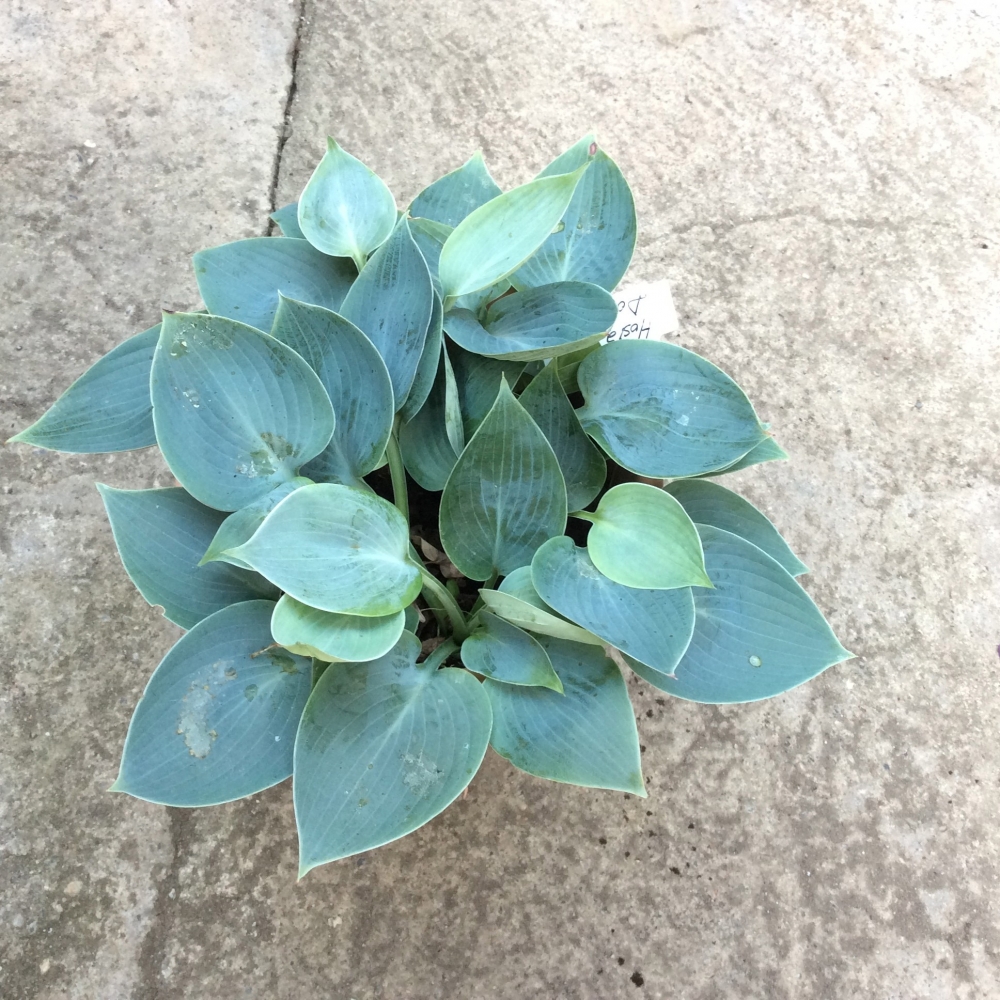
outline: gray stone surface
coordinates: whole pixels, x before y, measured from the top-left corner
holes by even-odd
[[[666,700],[633,681],[650,796],[645,800],[542,783],[490,756],[466,799],[409,839],[296,880],[294,827],[287,787],[209,812],[169,811],[106,795],[134,699],[176,631],[147,610],[120,571],[92,480],[142,487],[166,480],[152,455],[73,459],[19,448],[0,451],[3,472],[0,808],[0,995],[12,998],[502,1000],[526,998],[987,998],[1000,996],[997,869],[1000,790],[997,747],[1000,536],[998,330],[1000,16],[991,2],[584,1],[305,3],[278,203],[296,196],[330,131],[383,175],[402,201],[481,146],[501,183],[518,183],[592,127],[633,182],[642,225],[633,274],[671,278],[683,321],[680,341],[718,361],[746,385],[794,461],[740,474],[735,484],[773,515],[813,571],[806,584],[858,658],[771,703],[715,710]],[[4,14],[4,175],[2,423],[5,435],[34,418],[91,359],[168,308],[194,303],[186,256],[200,245],[263,232],[298,11],[285,3],[119,3],[95,9],[36,1]]]

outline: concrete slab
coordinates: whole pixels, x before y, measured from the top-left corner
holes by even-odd
[[[666,700],[633,682],[650,792],[647,801],[542,783],[490,756],[467,799],[409,839],[295,881],[294,828],[287,787],[215,811],[166,811],[105,796],[134,698],[171,633],[128,592],[90,481],[150,486],[162,471],[151,458],[75,459],[4,451],[4,627],[18,653],[5,661],[5,718],[0,988],[14,997],[299,998],[374,1000],[569,998],[964,998],[1000,996],[997,871],[1000,788],[996,742],[1000,486],[997,481],[998,221],[1000,15],[983,3],[683,0],[333,4],[306,0],[278,203],[296,196],[330,132],[379,171],[403,201],[481,146],[502,184],[518,183],[592,127],[634,185],[642,225],[633,274],[672,279],[682,319],[680,342],[718,361],[747,387],[794,461],[732,477],[785,531],[813,572],[806,584],[858,658],[772,703],[713,710]],[[203,243],[260,232],[287,75],[284,58],[295,11],[257,3],[212,14],[149,7],[150,29],[90,15],[51,14],[64,49],[41,44],[28,14],[13,76],[15,169],[7,175],[10,256],[3,431],[37,414],[88,360],[154,315],[156,304],[191,304],[185,255]],[[176,20],[219,19],[210,65],[129,54]],[[87,141],[101,122],[123,146],[94,184],[62,143]],[[276,50],[258,74],[248,71],[265,25]],[[116,103],[130,57],[147,73]],[[239,153],[212,145],[233,124]],[[150,125],[142,109],[154,101],[167,113]],[[101,70],[102,44],[122,65]]]

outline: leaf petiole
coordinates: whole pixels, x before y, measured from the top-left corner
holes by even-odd
[[[406,474],[398,442],[399,420],[397,416],[393,429],[386,446],[386,456],[390,471],[394,503],[409,525],[409,510]]]
[[[451,628],[453,638],[459,642],[465,639],[469,633],[465,618],[457,603],[444,585],[425,567],[421,567],[423,586],[423,593],[429,607],[432,611],[441,610],[447,615]]]

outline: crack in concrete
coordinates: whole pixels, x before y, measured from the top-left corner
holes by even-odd
[[[157,888],[149,928],[142,942],[138,959],[140,977],[131,1000],[160,1000],[163,984],[163,967],[174,917],[174,905],[180,892],[179,873],[187,855],[187,835],[192,817],[192,809],[168,808],[171,849],[171,856],[166,871]]]
[[[306,16],[306,0],[299,0],[297,9],[295,34],[291,50],[290,63],[290,77],[287,89],[280,130],[277,143],[269,189],[269,215],[276,210],[277,191],[284,148],[291,133],[291,123],[292,109],[297,89],[297,72]],[[272,235],[277,225],[269,218],[265,235]]]

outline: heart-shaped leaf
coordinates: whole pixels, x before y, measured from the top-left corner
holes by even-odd
[[[694,623],[694,604],[690,588],[666,590],[633,589],[613,582],[598,571],[584,548],[578,548],[569,537],[552,538],[537,551],[531,567],[532,581],[541,598],[554,609],[622,651],[666,674],[671,673],[690,642]]]
[[[365,265],[367,256],[387,239],[396,223],[397,213],[393,196],[382,180],[366,166],[339,146],[333,138],[327,138],[327,152],[314,171],[298,202],[298,224],[305,237],[319,250],[332,256],[353,258],[360,271]]]
[[[271,650],[269,623],[274,604],[269,601],[250,601],[225,608],[203,620],[176,643],[151,676],[129,726],[119,775],[111,789],[159,804],[188,808],[218,804],[251,795],[291,776],[295,733],[310,691],[311,670],[309,661],[282,650]]]
[[[221,317],[187,313],[165,314],[151,372],[153,419],[159,446],[174,476],[198,500],[216,509],[234,511],[267,495],[275,487],[294,478],[301,465],[324,450],[334,430],[333,408],[322,383],[305,361],[291,349],[258,329]]]
[[[683,506],[673,496],[652,485],[631,482],[619,484],[604,494],[595,513],[580,511],[575,516],[593,522],[587,537],[587,551],[596,568],[611,580],[626,587],[645,589],[669,589],[694,586],[709,588],[712,584],[706,573],[700,538],[693,522]]]
[[[481,152],[477,152],[474,156],[459,168],[439,178],[417,195],[409,207],[409,213],[453,227],[457,225],[474,210],[501,194],[501,190],[489,173]]]
[[[208,616],[229,605],[258,598],[277,599],[278,590],[256,573],[224,563],[199,564],[199,560],[223,522],[224,514],[200,503],[182,489],[121,490],[98,483],[117,547],[127,574],[149,605],[162,607],[164,616],[182,628],[189,629]]]
[[[271,622],[271,630],[274,640],[294,653],[331,662],[362,662],[378,658],[392,649],[402,634],[406,618],[404,610],[386,616],[372,617],[338,614],[308,607],[285,593],[275,607]]]
[[[308,485],[313,481],[304,477],[297,477],[289,482],[280,485],[264,497],[231,514],[223,520],[198,565],[202,566],[213,561],[227,562],[247,569],[251,568],[232,555],[227,551],[242,544],[250,539],[268,514],[285,496],[304,485]]]
[[[607,474],[607,463],[605,458],[583,429],[560,381],[558,363],[552,362],[536,375],[519,397],[519,401],[548,440],[556,455],[566,483],[569,511],[580,510],[592,502],[604,485]]]
[[[462,220],[445,243],[440,259],[439,272],[446,312],[451,306],[455,298],[495,284],[513,272],[538,249],[563,216],[585,167],[570,173],[537,179],[494,198],[478,208]]]
[[[465,670],[437,669],[431,660],[415,663],[421,645],[414,635],[405,632],[394,649],[379,659],[365,664],[334,665],[323,674],[309,699],[300,724],[295,746],[294,803],[300,843],[300,876],[316,866],[389,843],[422,826],[445,809],[471,781],[486,753],[492,722],[489,699],[478,681]]]
[[[548,176],[574,170],[589,163],[562,218],[562,223],[512,278],[515,287],[523,288],[570,280],[596,283],[611,292],[625,273],[632,257],[637,233],[635,206],[630,189],[619,168],[605,152],[598,150],[592,136],[587,136],[545,169],[539,176]]]
[[[410,234],[407,222],[403,219],[361,272],[341,306],[340,313],[362,330],[379,351],[389,371],[397,410],[403,406],[411,387],[424,346],[433,311],[434,290],[424,258]]]
[[[149,387],[150,368],[160,332],[160,324],[131,337],[97,361],[67,389],[37,421],[9,440],[52,450],[74,453],[109,453],[147,447],[156,443]]]
[[[442,354],[443,332],[442,326],[443,312],[440,297],[434,293],[433,308],[425,342],[409,393],[405,402],[400,409],[401,418],[405,421],[411,420],[423,406],[429,395],[438,371]]]
[[[336,424],[332,438],[323,452],[304,466],[301,472],[314,480],[338,482],[347,485],[361,485],[361,477],[371,472],[380,462],[392,429],[394,405],[391,381],[381,356],[369,339],[350,321],[328,310],[282,298],[272,331],[273,336],[296,351],[318,375],[331,400],[336,416]]]
[[[633,472],[656,478],[694,476],[731,465],[767,437],[746,395],[725,373],[694,353],[666,342],[625,340],[610,343],[583,359],[576,376],[587,405],[577,412],[585,429],[616,462]]]
[[[271,329],[279,301],[279,294],[332,310],[338,310],[357,275],[357,270],[351,261],[322,254],[304,239],[262,237],[238,241],[198,252],[192,260],[200,293],[210,313],[239,321],[266,332]]]
[[[317,609],[373,617],[394,614],[415,599],[421,588],[420,570],[410,558],[409,530],[405,520],[395,507],[371,493],[342,485],[318,484],[302,487],[285,498],[271,511],[249,542],[229,551],[299,601]]]
[[[496,751],[519,769],[542,778],[589,787],[613,789],[645,797],[636,724],[626,685],[617,666],[599,648],[549,637],[539,640],[562,680],[564,693],[533,687],[515,686],[487,679],[483,684],[493,709],[493,727],[490,743]]]
[[[678,480],[664,487],[668,493],[677,499],[694,522],[719,528],[747,539],[780,563],[793,577],[808,572],[808,568],[798,559],[770,520],[752,504],[737,494],[715,483],[703,480]]]
[[[486,358],[464,350],[452,342],[447,347],[456,378],[465,439],[471,438],[496,401],[502,380],[506,379],[508,385],[515,386],[524,369],[526,363],[518,361],[508,361]]]
[[[587,644],[604,645],[603,640],[558,614],[539,597],[532,584],[530,567],[526,566],[514,571],[502,581],[499,590],[481,589],[480,594],[486,606],[497,615],[525,630],[535,633]]]
[[[405,467],[414,480],[424,489],[437,492],[443,489],[464,445],[461,416],[458,403],[458,390],[447,352],[441,348],[438,372],[430,393],[424,405],[410,421],[401,424],[399,430],[399,444]]]
[[[531,561],[532,554],[545,540],[562,531],[566,521],[566,489],[556,456],[546,439],[503,381],[495,403],[456,463],[442,494],[440,513],[441,542],[448,556],[465,577],[484,581],[495,572],[505,575]]]
[[[528,361],[554,357],[575,351],[602,338],[617,316],[617,308],[614,298],[598,285],[579,282],[561,282],[503,296],[488,307],[484,325],[469,310],[455,309],[447,315],[446,325],[449,336],[467,351],[502,359]]]
[[[696,619],[690,645],[671,676],[633,664],[637,673],[663,691],[691,701],[718,704],[754,701],[776,696],[812,678],[830,666],[850,658],[809,596],[779,563],[746,539],[712,526],[700,526],[708,571],[716,585],[714,590],[695,590]]]
[[[271,213],[269,217],[279,226],[283,237],[306,239],[298,223],[298,202],[292,202]]]
[[[478,615],[479,625],[463,643],[461,649],[462,661],[468,669],[489,678],[509,684],[544,687],[562,693],[563,687],[544,648],[526,631],[486,611],[480,611]]]

